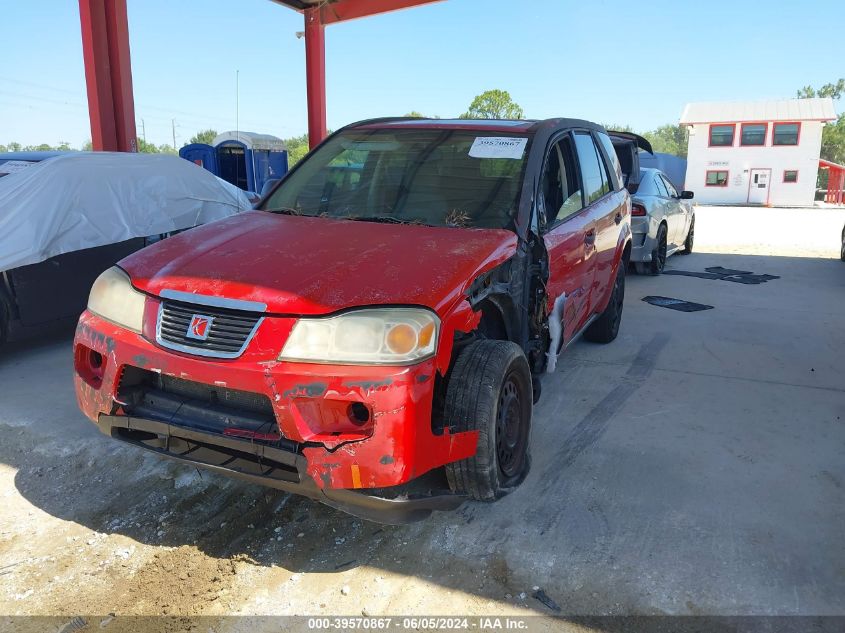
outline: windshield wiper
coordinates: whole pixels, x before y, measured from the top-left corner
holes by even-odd
[[[342,219],[357,221],[393,224],[402,224],[406,225],[417,224],[423,225],[420,221],[405,220],[389,216],[350,216]]]
[[[280,208],[269,209],[265,209],[266,212],[281,214],[299,216],[304,215],[302,211],[294,208],[288,207],[278,207]]]

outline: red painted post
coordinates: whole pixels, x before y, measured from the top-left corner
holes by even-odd
[[[129,45],[126,0],[79,0],[83,50],[92,138],[93,150],[136,152],[137,146]]]
[[[304,10],[305,28],[306,70],[309,144],[312,149],[321,142],[327,135],[326,103],[325,60],[325,28],[321,20],[319,8]]]

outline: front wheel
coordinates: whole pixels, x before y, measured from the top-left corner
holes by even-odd
[[[451,373],[446,393],[445,422],[453,433],[476,430],[479,434],[477,453],[472,457],[446,465],[445,470],[450,487],[455,493],[464,494],[476,500],[493,501],[507,494],[522,482],[530,469],[529,441],[532,412],[532,377],[526,357],[521,348],[513,342],[492,340],[480,340],[470,344],[459,354]]]
[[[621,321],[624,302],[625,286],[625,276],[624,265],[620,262],[615,279],[610,300],[606,308],[584,333],[584,337],[589,341],[599,343],[610,343],[617,337]]]

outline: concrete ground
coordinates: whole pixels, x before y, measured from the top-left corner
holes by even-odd
[[[493,505],[467,503],[458,511],[405,527],[380,526],[355,519],[321,505],[163,461],[102,437],[76,408],[71,381],[70,341],[67,337],[10,348],[0,358],[0,614],[144,614],[203,615],[244,614],[552,614],[531,594],[538,586],[567,614],[845,615],[845,264],[837,260],[845,211],[698,208],[696,254],[671,257],[668,268],[697,271],[716,265],[781,276],[758,286],[678,276],[629,277],[622,328],[618,340],[606,346],[577,342],[544,383],[544,396],[535,411],[532,472],[522,488]],[[713,310],[685,314],[645,303],[640,298],[656,294],[713,305]]]

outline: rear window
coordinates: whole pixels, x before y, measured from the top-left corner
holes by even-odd
[[[528,153],[528,136],[465,130],[423,129],[403,130],[391,129],[359,130],[344,132],[331,138],[285,179],[263,206],[265,210],[283,209],[287,212],[304,215],[353,219],[388,220],[439,226],[512,228]]]

